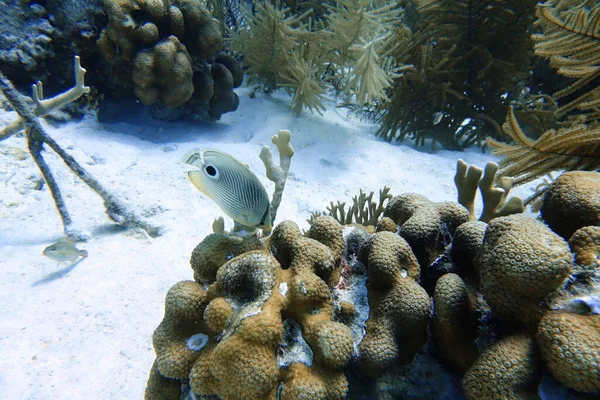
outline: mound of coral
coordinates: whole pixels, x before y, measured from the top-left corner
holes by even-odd
[[[205,2],[200,0],[110,0],[29,2],[12,0],[5,3],[6,10],[0,16],[0,68],[19,86],[44,79],[47,89],[63,88],[71,79],[72,73],[68,66],[73,54],[79,55],[88,72],[88,83],[100,93],[117,98],[137,97],[143,104],[152,106],[151,113],[156,118],[170,120],[190,115],[205,120],[219,120],[222,114],[237,110],[239,100],[233,89],[242,85],[243,75],[241,64],[225,52],[221,25],[208,10]]]
[[[593,213],[583,209],[569,242],[544,223],[524,214],[493,215],[485,222],[475,220],[471,209],[454,202],[434,203],[415,193],[392,197],[374,225],[340,224],[333,216],[312,216],[309,230],[302,233],[294,221],[281,221],[267,238],[220,233],[210,234],[193,250],[191,262],[195,280],[176,283],[167,294],[164,318],[152,336],[156,355],[146,390],[146,399],[178,399],[184,393],[230,399],[455,398],[482,399],[530,399],[549,389],[543,383],[550,379],[575,399],[600,393],[600,325],[598,247],[599,228]],[[600,205],[583,190],[579,201],[568,191],[561,205],[559,186],[543,201],[558,209],[583,200],[592,208]],[[591,176],[583,176],[575,185],[586,185]],[[496,210],[498,203],[485,206]]]

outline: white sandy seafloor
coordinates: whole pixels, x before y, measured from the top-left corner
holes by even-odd
[[[98,123],[92,116],[56,127],[43,123],[48,133],[111,192],[154,224],[165,228],[162,236],[152,239],[136,230],[124,230],[106,217],[100,198],[68,170],[51,151],[43,152],[61,188],[75,225],[90,235],[90,240],[77,246],[89,252],[89,257],[67,268],[41,255],[43,249],[63,236],[62,224],[46,185],[41,185],[41,175],[27,151],[24,137],[13,137],[0,143],[0,399],[141,399],[154,357],[151,336],[163,317],[165,294],[177,281],[194,279],[188,260],[194,247],[210,232],[213,219],[224,213],[185,179],[179,162],[190,149],[210,147],[228,152],[250,165],[272,194],[273,184],[264,176],[264,168],[258,156],[262,145],[270,144],[276,161],[279,157],[269,138],[280,129],[290,129],[295,153],[276,223],[289,218],[305,229],[310,211],[324,210],[331,200],[349,201],[361,189],[376,192],[386,184],[394,195],[414,191],[434,201],[457,200],[453,178],[458,157],[481,167],[496,158],[476,148],[463,152],[438,151],[434,153],[420,151],[410,144],[390,144],[375,137],[376,126],[361,121],[334,107],[333,98],[323,116],[306,113],[297,118],[288,110],[289,98],[283,93],[251,99],[246,88],[238,90],[241,102],[237,111],[225,114],[218,123],[156,121],[126,105],[119,105],[122,115],[112,112],[111,123]],[[15,112],[0,111],[0,126],[15,119]],[[531,194],[531,185],[513,190],[524,198]],[[232,228],[232,222],[226,219],[226,228]]]

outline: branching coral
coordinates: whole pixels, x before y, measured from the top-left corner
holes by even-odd
[[[469,216],[471,220],[476,219],[475,214],[475,199],[478,187],[483,199],[483,209],[478,221],[488,222],[493,218],[523,212],[524,208],[522,200],[516,196],[508,198],[508,195],[513,185],[513,179],[508,177],[497,178],[498,164],[489,161],[485,168],[485,172],[481,169],[473,165],[469,166],[460,158],[457,163],[457,169],[454,180],[458,193],[458,203],[464,206],[469,212]]]
[[[387,186],[379,190],[379,199],[377,202],[373,200],[374,192],[367,194],[361,189],[358,196],[352,197],[352,205],[346,211],[346,202],[337,201],[337,204],[332,203],[327,207],[328,213],[340,223],[345,225],[355,223],[367,226],[376,226],[385,209],[387,202],[393,197],[389,192],[390,188]],[[309,221],[317,215],[321,215],[315,212]]]
[[[146,231],[150,236],[154,237],[160,235],[160,229],[139,218],[136,214],[109,192],[94,178],[70,155],[63,150],[51,137],[46,134],[36,116],[43,115],[54,109],[75,100],[85,93],[89,92],[89,88],[84,85],[84,75],[86,71],[80,65],[79,57],[75,56],[75,62],[76,87],[49,99],[43,99],[43,87],[41,82],[32,86],[32,96],[36,105],[33,111],[27,108],[8,79],[0,72],[0,89],[17,112],[19,116],[15,122],[2,130],[0,134],[0,140],[12,135],[24,127],[29,151],[41,172],[49,188],[63,223],[65,233],[72,239],[86,239],[82,232],[78,232],[71,228],[72,221],[61,194],[59,187],[41,153],[45,143],[55,152],[72,171],[103,199],[107,215],[116,222],[125,226],[140,228]]]

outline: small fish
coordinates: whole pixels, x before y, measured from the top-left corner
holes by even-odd
[[[88,256],[88,252],[85,250],[80,250],[75,247],[75,245],[70,242],[66,241],[59,241],[45,248],[42,253],[45,256],[53,260],[58,262],[57,267],[61,263],[74,262],[77,258],[81,257],[85,258]]]
[[[444,116],[444,113],[441,111],[438,112],[433,114],[433,125],[436,125],[440,123]]]
[[[271,230],[270,202],[266,190],[256,175],[249,169],[248,165],[242,163],[229,154],[213,149],[207,149],[202,154],[194,153],[185,159],[185,163],[194,167],[186,172],[186,176],[195,187],[210,198],[230,217],[235,221],[247,227],[258,228],[267,231]]]

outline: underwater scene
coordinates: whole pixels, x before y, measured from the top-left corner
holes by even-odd
[[[291,400],[521,400],[600,399],[600,3],[596,0],[61,0],[0,0],[0,399]]]

